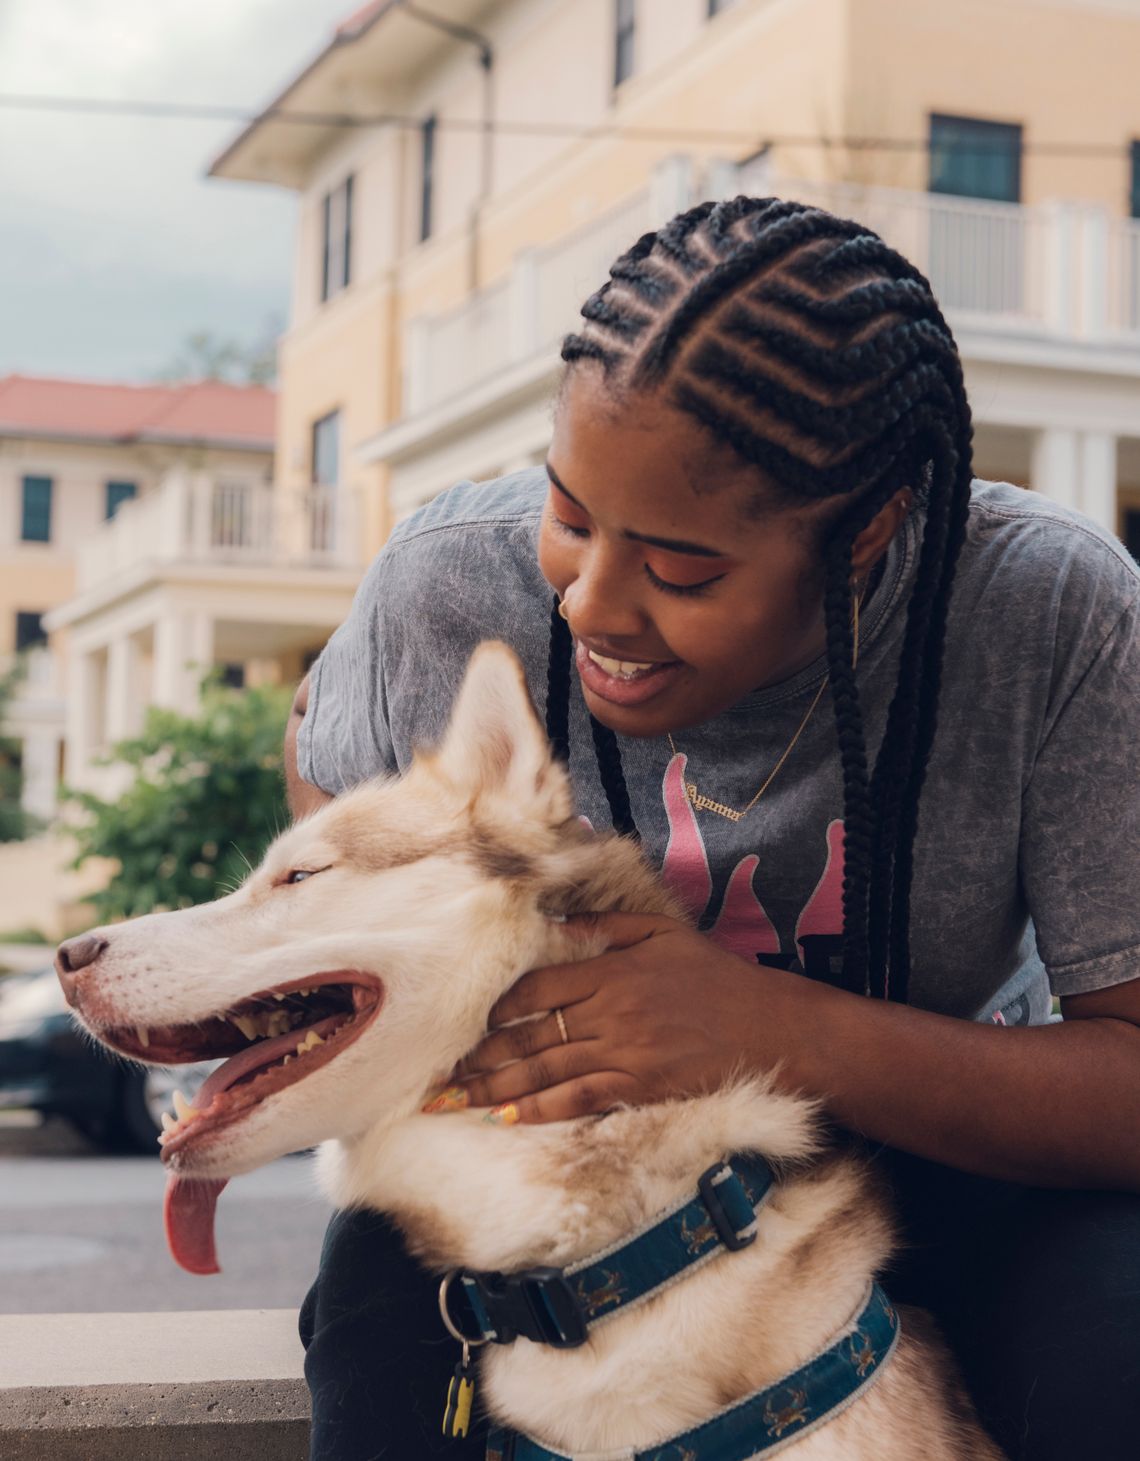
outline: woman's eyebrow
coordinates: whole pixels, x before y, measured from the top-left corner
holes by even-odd
[[[625,530],[622,535],[629,540],[644,543],[674,552],[713,559],[728,559],[730,555],[708,547],[685,540],[679,540],[638,533],[631,530]],[[577,507],[588,515],[588,510],[569,490],[548,461],[544,467],[552,484]]]

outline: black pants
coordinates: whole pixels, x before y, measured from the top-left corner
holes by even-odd
[[[1140,1455],[1140,1198],[1122,1194],[1041,1191],[978,1179],[887,1150],[878,1156],[893,1186],[905,1244],[884,1282],[898,1302],[920,1304],[935,1313],[958,1356],[982,1418],[1014,1461],[1135,1461]],[[406,1256],[398,1234],[378,1215],[352,1212],[335,1216],[326,1235],[320,1273],[301,1310],[301,1332],[313,1405],[312,1461],[482,1461],[485,1430],[477,1424],[466,1441],[445,1441],[439,1431],[449,1382],[459,1347],[444,1334],[436,1306],[437,1281]]]

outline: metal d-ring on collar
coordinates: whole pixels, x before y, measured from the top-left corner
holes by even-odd
[[[439,1311],[444,1325],[449,1334],[463,1346],[465,1350],[480,1347],[492,1341],[490,1337],[472,1338],[460,1331],[453,1321],[449,1311],[448,1302],[450,1288],[453,1282],[460,1277],[461,1269],[453,1268],[445,1273],[439,1285],[438,1296]]]

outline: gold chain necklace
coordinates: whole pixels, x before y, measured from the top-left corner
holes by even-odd
[[[695,780],[684,782],[687,798],[695,809],[711,811],[735,823],[740,821],[757,804],[785,763],[810,721],[829,682],[829,676],[825,676],[811,704],[786,748],[754,796],[744,808],[736,810],[699,793]],[[859,648],[859,621],[862,596],[853,598],[852,612],[853,634],[852,668],[857,668]],[[666,732],[671,751],[674,756],[679,754],[671,733]]]

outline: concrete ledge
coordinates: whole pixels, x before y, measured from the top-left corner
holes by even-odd
[[[0,1455],[7,1461],[266,1461],[308,1461],[309,1404],[294,1310],[171,1312],[167,1313],[0,1315]]]

